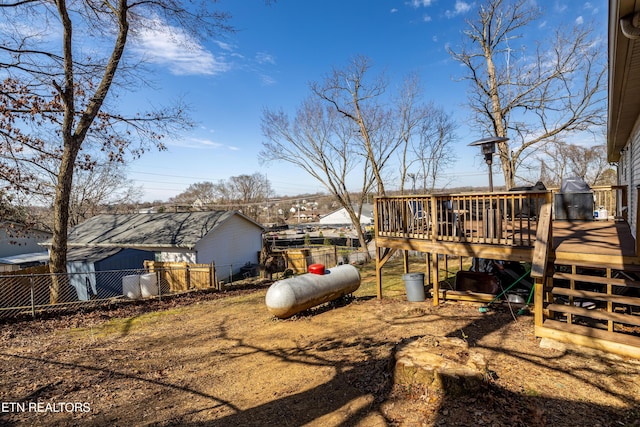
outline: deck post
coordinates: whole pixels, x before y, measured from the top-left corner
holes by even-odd
[[[425,253],[425,277],[427,281],[427,284],[431,285],[431,278],[430,273],[431,275],[430,262],[430,253]]]
[[[438,253],[431,253],[431,259],[432,263],[431,268],[433,287],[433,305],[435,306],[439,305],[439,286],[438,263]]]
[[[376,268],[376,284],[377,298],[382,300],[382,274],[381,251],[382,249],[378,247],[377,243],[376,243],[375,248],[376,260],[375,258]],[[379,201],[378,197],[374,197],[374,201],[373,205],[374,211],[374,240],[377,242],[380,226],[378,205]],[[338,250],[334,245],[334,249]],[[336,259],[337,261],[337,254]]]
[[[409,251],[407,250],[403,250],[403,259],[404,273],[406,274],[410,272],[409,269]]]
[[[376,247],[376,281],[377,297],[378,299],[382,299],[382,273],[381,252],[381,248]]]

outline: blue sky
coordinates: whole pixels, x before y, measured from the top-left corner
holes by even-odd
[[[418,72],[425,90],[424,102],[433,101],[450,112],[458,123],[457,162],[448,172],[449,186],[486,185],[486,167],[476,150],[466,145],[484,136],[465,125],[469,112],[465,107],[467,83],[456,81],[463,69],[448,56],[446,46],[457,46],[463,39],[464,20],[474,16],[477,6],[476,2],[456,0],[279,0],[267,6],[263,0],[220,0],[216,6],[233,15],[231,23],[239,30],[220,39],[191,43],[191,49],[178,48],[161,34],[149,34],[134,46],[134,52],[143,53],[153,64],[155,90],[134,95],[153,102],[181,96],[191,107],[197,127],[180,138],[167,141],[168,151],[148,153],[128,165],[128,176],[144,190],[143,201],[165,200],[183,191],[193,182],[216,181],[238,175],[259,172],[268,176],[277,196],[325,191],[319,183],[288,164],[276,163],[261,165],[257,156],[263,140],[260,125],[263,108],[282,109],[292,115],[299,104],[309,94],[308,82],[318,81],[334,67],[344,67],[354,55],[367,55],[375,64],[374,75],[383,70],[393,85],[398,85],[409,72]],[[606,43],[607,4],[605,0],[586,2],[547,1],[537,0],[547,13],[532,31],[543,37],[547,23],[595,20]],[[496,186],[503,183],[497,167],[494,173]],[[395,189],[391,182],[386,189]]]

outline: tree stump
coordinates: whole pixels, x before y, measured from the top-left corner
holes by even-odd
[[[402,345],[396,350],[394,376],[394,383],[407,386],[416,385],[439,390],[448,395],[459,396],[478,391],[483,386],[487,372],[487,363],[483,355],[470,349],[465,341],[454,338],[426,336]]]

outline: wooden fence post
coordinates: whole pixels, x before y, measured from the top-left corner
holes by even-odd
[[[186,290],[192,289],[191,288],[191,270],[189,264],[185,262],[184,264],[185,270],[185,282]]]
[[[34,318],[36,317],[35,308],[34,281],[34,277],[32,273],[30,276],[30,293],[31,301],[32,317]]]

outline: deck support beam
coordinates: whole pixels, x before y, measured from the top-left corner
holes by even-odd
[[[376,247],[376,278],[377,296],[378,300],[382,298],[382,268],[391,257],[395,253],[397,249],[380,247]]]

